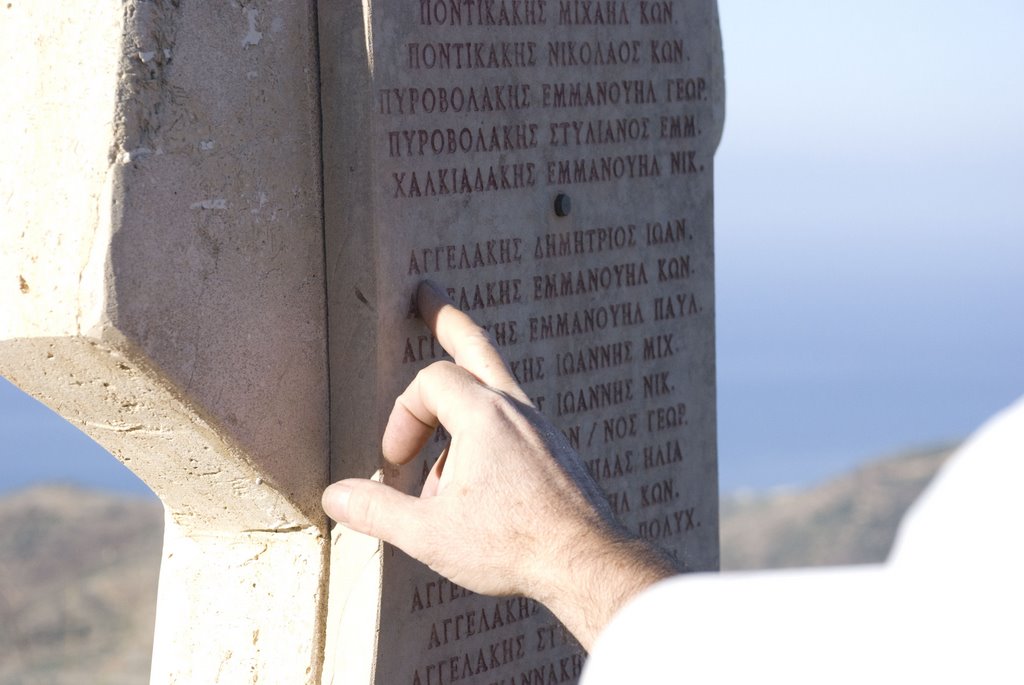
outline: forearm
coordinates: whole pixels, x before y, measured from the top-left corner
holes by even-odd
[[[595,527],[578,536],[571,549],[567,549],[562,563],[553,565],[547,569],[548,575],[539,587],[537,599],[547,606],[576,638],[586,650],[590,650],[597,637],[618,611],[634,597],[655,583],[679,573],[677,566],[668,556],[644,541],[616,531],[603,530]]]

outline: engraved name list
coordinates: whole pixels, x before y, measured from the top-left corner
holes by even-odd
[[[376,206],[382,318],[394,303],[395,316],[381,340],[381,364],[397,392],[422,367],[445,356],[440,345],[415,318],[409,295],[424,277],[443,284],[456,304],[488,328],[533,404],[560,428],[627,527],[668,550],[689,570],[717,569],[717,483],[715,479],[712,193],[712,163],[720,125],[720,61],[714,3],[676,1],[420,0],[373,13],[367,44],[372,60],[372,168],[360,182]],[[530,599],[478,597],[390,549],[382,602],[378,681],[433,685],[461,682],[526,685],[576,682],[585,660],[581,648],[545,609]],[[440,428],[415,468],[386,474],[398,486],[415,493],[449,436]],[[403,657],[383,663],[396,649]]]

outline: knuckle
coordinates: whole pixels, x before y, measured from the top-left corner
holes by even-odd
[[[484,395],[481,400],[480,408],[489,413],[494,417],[505,416],[511,409],[509,397],[502,391],[493,390]]]
[[[376,499],[373,494],[362,489],[357,489],[351,493],[348,504],[349,510],[349,519],[363,532],[375,537],[377,536],[379,525],[377,514],[378,508],[376,504]]]
[[[442,360],[431,363],[431,364],[417,371],[415,383],[430,383],[435,381],[444,375],[450,373],[452,369],[457,368],[452,362],[446,360]]]

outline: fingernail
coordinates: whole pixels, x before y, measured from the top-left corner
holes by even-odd
[[[454,302],[445,290],[437,283],[430,279],[426,279],[421,282],[421,286],[426,288],[445,303],[454,304]]]
[[[429,279],[424,279],[420,284],[417,291],[417,306],[421,318],[429,323],[441,308],[446,304],[454,306],[454,302],[440,285]]]
[[[333,519],[338,522],[343,523],[348,520],[348,503],[351,493],[351,488],[341,483],[335,483],[327,488],[322,497],[322,506],[325,512]]]

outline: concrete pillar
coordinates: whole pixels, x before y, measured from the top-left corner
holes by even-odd
[[[152,682],[318,682],[323,658],[327,536],[318,497],[328,478],[328,421],[315,3],[266,0],[199,2],[172,0],[85,3],[13,2],[0,6],[0,128],[5,149],[0,158],[0,373],[77,425],[140,476],[164,502],[167,516]]]

